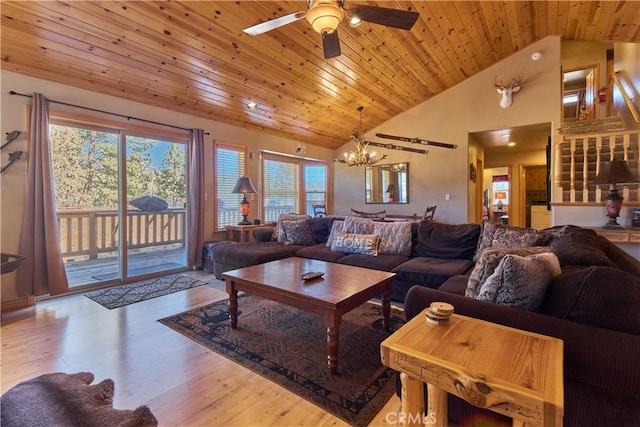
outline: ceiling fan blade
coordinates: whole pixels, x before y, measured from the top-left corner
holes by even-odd
[[[323,48],[324,54],[324,58],[327,59],[335,57],[342,55],[341,54],[340,44],[337,30],[335,30],[331,33],[322,33]]]
[[[350,14],[359,18],[364,21],[401,29],[410,30],[415,23],[419,15],[418,12],[387,8],[363,5],[351,5],[345,8]]]
[[[256,36],[280,27],[287,25],[303,18],[307,15],[305,11],[298,12],[287,15],[270,20],[244,29],[243,32],[253,36]]]

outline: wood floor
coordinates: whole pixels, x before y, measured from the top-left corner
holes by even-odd
[[[39,301],[35,307],[2,314],[1,341],[1,389],[2,393],[18,383],[45,373],[90,371],[96,375],[96,382],[110,377],[115,383],[114,408],[133,409],[141,405],[148,405],[162,426],[340,426],[346,423],[307,401],[158,323],[158,319],[228,297],[221,282],[217,281],[212,285],[202,286],[112,310],[107,309],[80,294]],[[400,401],[395,395],[373,420],[371,426],[387,426],[396,419],[395,415],[400,409]],[[201,272],[189,272],[196,277],[213,277]]]

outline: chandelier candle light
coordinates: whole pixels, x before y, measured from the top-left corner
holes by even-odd
[[[366,140],[366,130],[362,130],[362,112],[364,107],[359,105],[358,110],[360,114],[360,122],[359,129],[352,132],[352,137],[355,147],[355,151],[345,152],[342,158],[337,159],[338,162],[346,164],[348,166],[365,166],[372,165],[386,158],[386,154],[379,155],[374,151],[369,153],[367,150],[369,144]]]
[[[246,197],[246,193],[254,194],[257,193],[249,177],[239,177],[235,186],[231,193],[238,194],[243,193],[243,199],[240,204],[241,212],[243,219],[238,225],[251,225],[251,223],[248,219],[249,212],[249,208],[250,204]]]

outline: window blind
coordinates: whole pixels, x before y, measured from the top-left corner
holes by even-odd
[[[215,158],[216,190],[217,229],[222,229],[227,225],[232,225],[237,224],[241,221],[240,204],[243,195],[231,193],[238,179],[246,174],[246,149],[242,147],[237,147],[219,144],[221,145],[216,145]]]

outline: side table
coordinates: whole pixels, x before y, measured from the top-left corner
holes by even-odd
[[[228,225],[224,227],[226,228],[228,235],[228,240],[239,242],[250,242],[251,238],[250,234],[252,230],[262,225]]]
[[[452,315],[449,325],[431,325],[426,322],[425,310],[381,343],[381,358],[384,365],[401,372],[402,386],[402,413],[405,424],[444,427],[448,426],[447,411],[447,392],[456,395],[477,407],[486,408],[514,419],[513,426],[562,426],[564,402],[563,377],[563,342],[559,339],[516,329],[460,315]],[[428,396],[427,411],[424,410],[423,382],[427,383]]]

